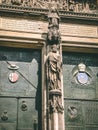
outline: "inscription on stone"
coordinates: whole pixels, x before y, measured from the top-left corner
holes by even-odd
[[[80,25],[76,24],[78,25],[74,24],[61,24],[60,27],[61,31],[63,35],[67,35],[80,36],[94,37],[98,37],[97,32],[97,26],[91,26],[87,25],[89,26],[85,25]]]
[[[0,28],[3,29],[7,30],[20,31],[28,32],[32,32],[43,33],[41,32],[45,31],[45,27],[46,23],[45,23],[38,21],[39,22],[30,20],[19,19],[5,18],[0,18]]]
[[[11,18],[1,17],[0,20],[0,29],[8,30],[17,31],[29,32],[33,33],[31,32],[40,33],[47,33],[47,31],[48,23],[46,22],[41,21],[27,20],[23,19]],[[78,36],[93,37],[98,37],[97,26],[84,25],[74,24],[60,24],[60,30],[61,34],[67,36],[65,35],[74,36]]]

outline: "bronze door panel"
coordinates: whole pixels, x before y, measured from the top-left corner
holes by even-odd
[[[77,101],[69,100],[67,101],[65,101],[65,105],[64,109],[65,111],[65,121],[67,125],[76,126],[82,126],[83,122],[83,115],[82,110],[82,106],[81,102]]]
[[[84,118],[85,121],[86,126],[87,125],[98,125],[98,102],[94,101],[85,101],[86,102],[83,102],[84,113],[85,117],[84,115],[85,120]],[[97,127],[98,127],[98,126],[97,126]]]
[[[31,99],[21,98],[23,99],[19,99],[18,115],[18,128],[19,130],[22,129],[28,130],[26,129],[30,130],[28,129],[32,130],[36,130],[34,128],[35,126],[37,130],[38,124],[38,111],[36,110],[35,101],[36,103],[35,98]]]
[[[83,128],[79,127],[65,127],[66,130],[85,130]]]
[[[98,54],[93,54],[75,53],[63,53],[63,76],[64,94],[64,103],[65,121],[65,129],[70,130],[97,130],[98,128]]]
[[[40,51],[17,49],[2,49],[4,50],[0,50],[0,85],[1,83],[0,90],[0,95],[5,96],[12,96],[16,97],[20,96],[25,97],[35,97],[36,95],[37,88],[40,83],[40,77],[39,79],[40,73],[40,55]],[[16,82],[14,82],[10,81],[12,80],[16,80],[12,77],[14,72],[15,75],[16,73],[16,77],[18,74],[18,78]],[[16,69],[13,68],[13,65],[16,65]]]
[[[0,130],[36,130],[40,128],[41,128],[41,82],[41,59],[40,54],[41,54],[39,50],[25,49],[8,48],[0,47],[0,115],[2,116],[3,113],[4,117],[0,119]],[[6,114],[7,115],[9,116],[7,118]]]
[[[0,98],[0,130],[16,130],[17,120],[17,100],[14,98]]]
[[[96,99],[94,98],[98,99],[98,69],[98,54],[94,55],[95,54],[90,54],[74,53],[63,53],[63,76],[64,92],[64,97],[68,98],[81,99]],[[83,75],[78,75],[80,76],[84,76],[84,79],[82,79],[82,82],[87,80],[88,80],[88,82],[84,84],[78,82],[77,77],[78,72],[79,74],[78,69],[79,69],[78,66],[81,62],[82,63],[86,65],[87,69],[86,74],[84,73],[79,73],[81,74],[85,74]],[[78,78],[80,78],[79,76]]]

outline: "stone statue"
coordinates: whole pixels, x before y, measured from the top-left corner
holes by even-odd
[[[74,11],[75,6],[75,2],[73,0],[69,0],[69,11]]]
[[[24,0],[11,0],[11,3],[14,5],[21,5],[23,1]]]
[[[61,88],[60,81],[61,83],[60,73],[61,75],[61,59],[60,55],[57,50],[57,45],[55,44],[53,45],[52,46],[52,50],[53,51],[49,52],[48,57],[48,61],[47,59],[48,63],[48,76],[49,86],[49,90],[58,89],[60,90]]]
[[[2,0],[0,0],[0,4],[2,4]]]
[[[57,10],[55,8],[54,10],[50,10],[48,17],[49,25],[48,27],[49,29],[47,36],[47,40],[49,44],[59,44],[61,39],[60,33],[59,30],[59,15]]]

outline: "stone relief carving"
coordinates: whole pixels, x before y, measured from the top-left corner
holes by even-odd
[[[45,9],[49,9],[55,6],[58,10],[62,10],[74,12],[78,12],[79,14],[79,12],[84,13],[96,13],[97,11],[97,0],[93,1],[94,0],[81,0],[83,1],[79,0],[0,0],[0,4],[13,5],[25,7],[40,8]]]
[[[59,53],[57,49],[57,45],[56,44],[52,45],[52,49],[49,53],[47,57],[48,67],[48,80],[49,86],[48,84],[49,90],[57,89],[61,90],[61,84],[60,86],[61,80],[61,67],[62,63],[61,62],[61,58]]]
[[[22,101],[22,103],[21,107],[22,111],[27,111],[28,108],[27,107],[26,101]]]
[[[3,113],[2,112],[1,118],[3,121],[7,121],[8,119],[7,111],[5,109]]]
[[[74,106],[68,106],[68,114],[69,118],[74,120],[75,119],[78,117],[78,111],[76,107]]]

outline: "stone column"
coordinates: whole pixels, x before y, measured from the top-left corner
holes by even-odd
[[[97,1],[97,11],[98,9],[98,0]]]
[[[47,86],[47,97],[48,115],[48,121],[49,125],[48,126],[48,130],[64,130],[64,115],[63,98],[63,92],[62,75],[62,51],[60,43],[61,43],[61,38],[59,30],[59,14],[57,10],[57,9],[54,8],[50,10],[48,16],[49,23],[48,30],[49,28],[47,35],[47,51],[46,66]],[[62,120],[62,122],[59,122],[59,120]]]

